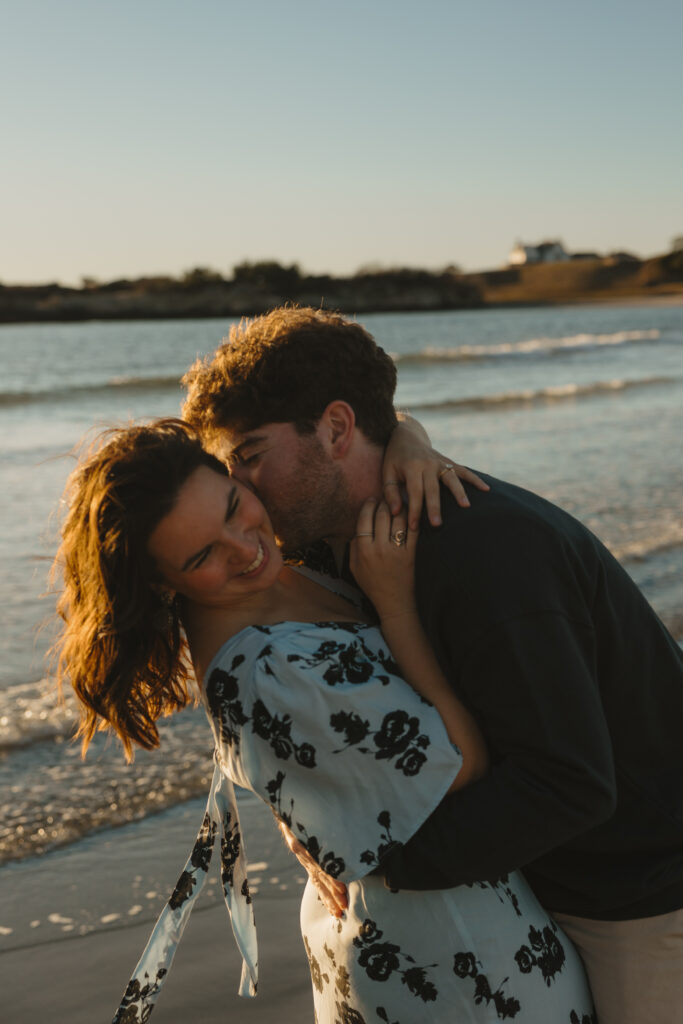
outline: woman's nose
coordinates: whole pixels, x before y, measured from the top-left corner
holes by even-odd
[[[229,562],[242,562],[246,558],[252,561],[258,552],[259,540],[256,531],[247,529],[242,529],[238,530],[232,529],[226,525],[226,534],[224,542]]]

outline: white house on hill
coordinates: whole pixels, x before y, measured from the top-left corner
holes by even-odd
[[[561,242],[557,241],[548,241],[533,245],[528,245],[518,242],[509,254],[508,261],[510,265],[518,265],[548,262],[561,262],[569,260],[570,256],[565,250]]]

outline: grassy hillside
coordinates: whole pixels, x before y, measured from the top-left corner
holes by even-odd
[[[647,297],[667,295],[683,295],[683,252],[675,252],[644,261],[634,260],[620,260],[610,257],[602,259],[576,260],[560,263],[534,264],[468,276],[478,286],[486,304],[542,304]]]

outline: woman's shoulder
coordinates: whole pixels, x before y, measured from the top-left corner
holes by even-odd
[[[204,678],[204,690],[210,707],[218,701],[253,698],[267,693],[274,697],[276,691],[287,690],[287,703],[310,694],[310,685],[318,685],[324,688],[354,686],[379,677],[383,683],[399,672],[377,627],[355,622],[304,622],[286,621],[280,623],[247,627],[226,641],[212,659]]]
[[[378,628],[368,624],[352,621],[330,621],[302,622],[289,620],[265,625],[251,625],[240,630],[222,644],[211,659],[205,675],[207,679],[217,669],[224,669],[236,662],[241,665],[256,662],[266,657],[281,657],[290,662],[297,659],[291,656],[305,653],[327,655],[348,645],[375,648],[382,638]]]

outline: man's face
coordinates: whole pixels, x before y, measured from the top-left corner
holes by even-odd
[[[346,482],[339,466],[328,454],[316,433],[300,435],[291,423],[271,423],[246,432],[224,429],[219,443],[213,446],[213,452],[226,461],[235,479],[252,487],[267,509],[274,529],[285,550],[292,551],[307,546],[323,537],[344,533],[349,519],[350,502]]]

